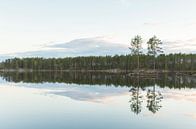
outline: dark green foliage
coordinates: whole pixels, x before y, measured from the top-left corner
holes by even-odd
[[[100,85],[110,85],[117,86],[134,87],[138,87],[138,86],[142,88],[152,86],[154,86],[156,82],[156,84],[163,88],[166,87],[179,89],[184,88],[196,88],[196,78],[194,77],[182,75],[172,74],[158,74],[155,81],[154,78],[148,77],[139,77],[139,86],[138,83],[138,77],[132,77],[127,74],[121,73],[106,73],[100,72],[102,73],[96,72],[69,72],[53,71],[49,71],[47,72],[0,72],[0,77],[7,81],[11,82],[38,83],[46,83],[44,82],[54,83],[58,82],[59,83],[67,83],[71,84],[74,83],[79,84]]]
[[[8,59],[0,64],[0,68],[3,69],[7,69],[20,70],[18,69],[27,70],[112,70],[117,69],[127,71],[131,71],[137,69],[137,55],[117,55],[115,56],[102,56],[94,57],[96,56],[82,57],[78,57],[56,58],[50,58],[46,59],[42,58],[25,58],[19,59],[21,58]],[[158,70],[180,71],[195,71],[196,69],[196,54],[170,54],[168,55],[162,54],[156,57],[156,66]],[[153,69],[153,67],[154,57],[150,55],[146,55],[142,54],[144,55],[140,55],[140,69],[145,70],[149,70]]]

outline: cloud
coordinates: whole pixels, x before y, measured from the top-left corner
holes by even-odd
[[[169,41],[163,41],[163,47],[166,53],[181,53],[179,52],[184,53],[196,53],[196,39],[192,38],[192,39],[183,40]]]
[[[154,26],[163,25],[165,23],[155,22],[146,22],[142,25],[147,26]]]
[[[47,57],[45,58],[52,57],[64,57],[87,56],[103,56],[107,55],[124,54],[128,54],[129,52],[128,46],[125,45],[121,43],[118,43],[110,41],[103,37],[96,37],[92,38],[88,38],[76,39],[69,42],[55,44],[51,45],[47,45],[43,46],[42,50],[33,51],[17,53],[9,54],[3,56],[5,60],[6,57],[10,58],[11,57]]]

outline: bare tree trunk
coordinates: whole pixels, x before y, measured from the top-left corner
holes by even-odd
[[[167,59],[165,55],[164,59],[165,57],[165,72],[167,69],[166,70],[167,63]]]
[[[154,71],[156,75],[156,79],[158,75],[157,76],[156,65],[156,56],[154,54]]]
[[[140,58],[138,53],[138,73],[139,75],[140,63]]]
[[[156,69],[156,57],[154,55],[154,72]]]

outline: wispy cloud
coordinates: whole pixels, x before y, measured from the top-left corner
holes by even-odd
[[[185,40],[167,41],[162,41],[164,42],[163,46],[165,50],[166,53],[181,53],[179,52],[184,53],[196,53],[196,39],[194,38]]]
[[[69,42],[53,44],[43,46],[41,50],[25,52],[17,53],[13,53],[4,55],[4,57],[48,57],[64,57],[73,56],[71,57],[80,56],[103,56],[107,55],[124,54],[128,54],[129,52],[128,46],[125,45],[121,43],[113,42],[109,41],[107,38],[103,37],[95,37],[93,38],[88,38],[76,39]]]
[[[156,22],[146,22],[142,25],[149,26],[153,26],[162,25],[166,23]]]

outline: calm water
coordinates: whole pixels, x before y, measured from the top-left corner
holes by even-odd
[[[196,78],[177,75],[160,75],[156,78],[132,77],[121,74],[121,75],[97,73],[51,73],[1,73],[0,84],[0,129],[196,129]]]

